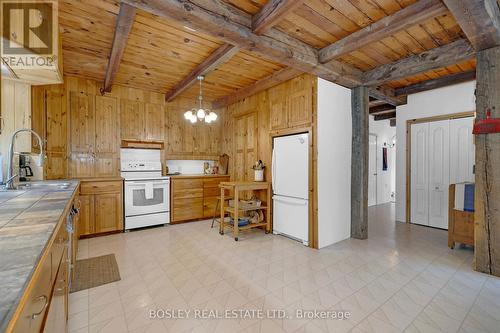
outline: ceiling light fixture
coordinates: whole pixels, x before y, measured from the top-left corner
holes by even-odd
[[[203,100],[202,81],[204,80],[204,76],[198,76],[197,78],[199,82],[199,97],[198,95],[199,106],[198,108],[194,108],[190,110],[185,112],[184,115],[185,119],[190,121],[191,123],[195,123],[198,121],[203,121],[203,119],[206,123],[210,123],[216,121],[217,117],[216,113],[210,110],[203,108]]]

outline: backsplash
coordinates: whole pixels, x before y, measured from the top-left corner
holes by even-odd
[[[208,160],[166,160],[166,164],[168,168],[168,173],[174,173],[178,172],[182,174],[204,174],[204,162],[208,162],[210,166],[213,166],[214,161]]]

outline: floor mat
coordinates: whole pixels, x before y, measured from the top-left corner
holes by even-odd
[[[91,258],[76,261],[75,270],[75,278],[71,285],[71,292],[76,292],[78,291],[96,287],[113,282],[121,280],[117,263],[114,254],[107,255]]]

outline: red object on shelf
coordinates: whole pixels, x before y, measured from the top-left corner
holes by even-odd
[[[473,129],[473,134],[477,135],[478,134],[483,134],[500,133],[500,118],[491,118],[491,112],[489,109],[486,114],[486,119],[478,120],[476,120]]]

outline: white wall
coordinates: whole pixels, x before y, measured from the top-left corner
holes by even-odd
[[[396,173],[395,168],[396,152],[395,148],[389,148],[389,144],[392,144],[392,139],[396,133],[396,127],[390,127],[390,120],[374,121],[374,116],[370,116],[369,125],[369,133],[377,135],[377,192],[377,204],[387,203],[391,201],[391,192],[395,192],[395,175]],[[388,168],[386,172],[382,170],[382,150],[385,142],[387,145]],[[370,156],[370,159],[375,157]]]
[[[330,245],[350,237],[351,217],[351,203],[350,199],[351,187],[351,151],[352,141],[351,90],[318,78],[318,99],[317,103],[318,109],[318,132],[317,136],[318,154],[317,158],[318,188],[318,240],[320,248]]]
[[[396,163],[397,167],[396,176],[396,221],[406,221],[406,124],[408,119],[414,119],[471,111],[475,111],[475,101],[474,92],[476,84],[472,81],[442,88],[415,94],[408,96],[408,104],[397,107],[397,119],[396,134],[397,138],[396,151]]]

